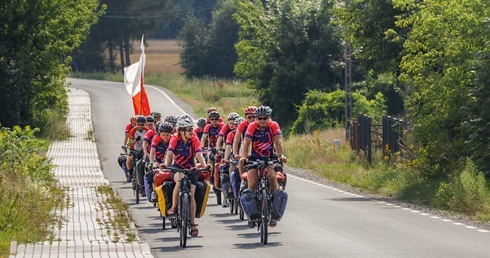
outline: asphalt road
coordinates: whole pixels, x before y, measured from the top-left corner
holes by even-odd
[[[235,215],[228,214],[228,209],[217,206],[214,194],[210,194],[205,215],[196,221],[199,225],[199,236],[188,240],[188,247],[184,249],[179,246],[179,236],[175,229],[162,230],[159,214],[154,206],[145,200],[136,205],[132,191],[116,161],[119,154],[124,135],[124,129],[132,114],[132,102],[122,83],[89,80],[71,79],[72,87],[85,90],[91,95],[92,117],[103,173],[124,201],[130,205],[141,238],[149,242],[155,257],[318,257],[490,257],[490,231],[448,220],[433,215],[374,200],[295,177],[289,176],[287,189],[289,200],[285,215],[276,228],[270,229],[269,244],[265,246],[260,243],[260,236],[256,229],[251,229]],[[170,114],[178,115],[185,112],[169,100],[159,87],[146,86],[152,110],[161,112],[164,117]]]

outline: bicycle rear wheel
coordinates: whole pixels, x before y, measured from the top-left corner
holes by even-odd
[[[136,204],[140,204],[139,203],[140,194],[141,190],[139,185],[136,181],[136,188],[135,192],[136,190],[135,194],[136,200]]]
[[[190,198],[189,193],[184,193],[181,197],[181,199],[179,209],[180,210],[179,214],[181,222],[180,227],[181,225],[180,232],[180,244],[182,247],[186,247],[188,228],[189,228],[190,214]]]
[[[260,227],[261,241],[264,245],[266,245],[268,241],[268,235],[269,213],[268,197],[267,190],[262,188],[261,193],[261,223]]]

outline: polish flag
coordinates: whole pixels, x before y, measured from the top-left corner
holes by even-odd
[[[150,107],[146,92],[144,86],[144,68],[146,59],[144,51],[144,34],[141,41],[141,51],[142,51],[139,62],[133,64],[129,66],[124,68],[124,76],[125,86],[127,91],[132,97],[133,104],[134,110],[135,115],[149,116],[151,112],[150,111]]]

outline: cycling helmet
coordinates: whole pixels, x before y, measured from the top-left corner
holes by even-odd
[[[245,110],[245,112],[244,110],[245,115],[251,114],[254,114],[255,110],[256,107],[254,106],[248,106]]]
[[[165,118],[165,122],[171,123],[175,123],[177,122],[177,118],[175,116],[171,115],[170,115]]]
[[[183,119],[187,118],[192,119],[189,115],[185,114],[183,115],[181,115],[177,117],[177,120],[182,119]]]
[[[146,119],[144,116],[138,116],[136,119],[137,124],[142,124],[146,123],[147,120]]]
[[[172,124],[165,122],[160,124],[159,124],[158,128],[158,132],[161,133],[161,132],[172,133],[173,129],[173,128]]]
[[[199,118],[196,122],[198,126],[200,125],[203,126],[201,125],[206,125],[206,119],[204,118]]]
[[[270,116],[272,112],[272,109],[270,107],[261,105],[255,109],[254,114],[256,116]]]
[[[219,112],[215,111],[213,111],[209,113],[208,116],[210,118],[219,118],[220,116]]]
[[[155,122],[154,117],[150,116],[147,116],[146,118],[146,122]]]
[[[207,112],[208,114],[212,112],[212,111],[216,111],[218,110],[214,107],[210,107]]]
[[[132,116],[130,119],[130,123],[134,125],[135,125],[138,123],[136,122],[137,116]]]
[[[244,121],[246,120],[242,117],[239,117],[235,119],[234,124],[237,126]]]
[[[193,121],[191,120],[193,119],[187,118],[183,118],[178,120],[176,125],[179,129],[187,127],[193,127],[194,125]]]
[[[235,112],[231,112],[230,114],[229,112],[227,119],[230,120],[234,120],[238,118],[239,117],[241,116],[239,114]]]
[[[161,113],[156,111],[152,111],[150,115],[154,118],[161,118]]]

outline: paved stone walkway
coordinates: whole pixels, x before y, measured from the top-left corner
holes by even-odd
[[[101,191],[109,186],[109,182],[105,179],[101,169],[92,128],[90,100],[88,93],[84,91],[72,88],[68,95],[70,110],[67,121],[73,137],[65,141],[52,142],[47,154],[56,166],[54,173],[59,182],[60,186],[65,188],[67,195],[67,205],[55,213],[64,221],[53,228],[54,236],[53,240],[38,243],[24,244],[11,243],[10,258],[17,257],[152,257],[148,243],[141,241],[138,237],[137,231],[131,222],[130,227],[114,228],[112,224],[115,214],[106,201],[108,195]]]

